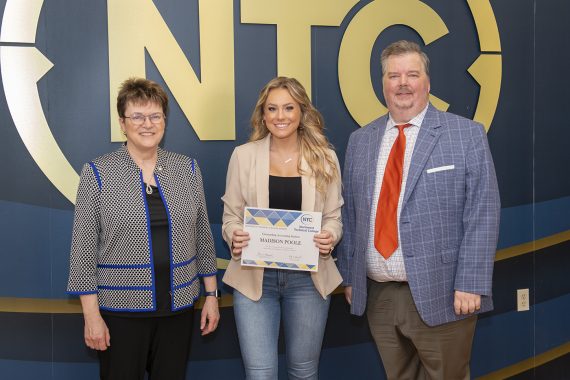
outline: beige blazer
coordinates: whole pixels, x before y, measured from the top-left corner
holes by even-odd
[[[233,231],[243,228],[244,206],[264,208],[269,207],[269,151],[271,134],[264,139],[239,146],[235,148],[229,163],[226,181],[226,192],[222,198],[224,205],[222,232],[224,240],[231,246]],[[322,230],[327,230],[332,233],[335,244],[339,241],[342,235],[341,208],[343,204],[341,190],[340,169],[337,180],[329,185],[325,194],[316,191],[314,176],[302,176],[302,211],[313,211],[322,212]],[[242,267],[238,257],[232,257],[223,278],[223,282],[229,285],[254,301],[261,299],[264,268]],[[341,283],[342,279],[334,261],[330,256],[319,258],[319,271],[311,274],[315,287],[324,298],[334,290]],[[306,173],[310,172],[307,164],[302,158],[301,167]],[[338,170],[340,168],[336,155],[333,150],[329,151],[336,161]]]

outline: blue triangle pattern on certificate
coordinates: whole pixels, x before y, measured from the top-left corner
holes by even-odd
[[[299,218],[303,213],[301,212],[290,212],[290,213],[294,218],[295,219]]]
[[[267,215],[267,219],[274,225],[279,221],[282,220],[277,212],[272,212]]]
[[[246,224],[251,225],[258,225],[257,221],[252,217],[251,216],[246,219]]]
[[[291,211],[289,212],[282,217],[283,221],[288,225],[289,225],[294,222],[297,218],[301,216],[303,214],[300,212],[295,212]]]
[[[245,214],[246,224],[255,225],[270,225],[280,227],[288,226],[300,217],[304,213],[297,211],[283,210],[261,209],[249,208]]]
[[[253,216],[258,217],[265,217],[265,215],[263,211],[264,210],[258,209],[253,209]]]
[[[247,259],[242,259],[242,265],[251,266],[263,266],[272,268],[293,269],[298,269],[314,271],[317,269],[317,265],[309,264],[299,264],[287,263],[271,261],[267,261],[261,260],[259,261]]]
[[[280,218],[280,215],[274,210],[270,210],[272,211],[268,212],[267,217],[270,218],[268,217],[275,218]]]

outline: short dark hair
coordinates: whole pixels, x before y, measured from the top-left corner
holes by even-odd
[[[148,102],[155,103],[161,106],[164,115],[167,115],[168,111],[168,96],[162,87],[154,81],[143,78],[132,77],[126,80],[121,84],[117,98],[117,111],[120,118],[125,117],[125,111],[129,102],[130,103],[140,105],[150,103]]]
[[[392,56],[396,56],[403,55],[411,53],[415,53],[419,54],[426,73],[429,77],[429,66],[430,62],[429,58],[425,52],[423,52],[418,44],[414,42],[405,40],[400,40],[389,45],[382,51],[381,55],[382,75],[384,75],[386,71],[387,59]]]

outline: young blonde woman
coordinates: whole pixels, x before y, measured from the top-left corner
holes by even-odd
[[[330,301],[330,293],[341,283],[342,279],[330,254],[342,235],[341,208],[343,204],[338,160],[323,132],[324,125],[323,118],[311,103],[302,85],[294,78],[278,77],[270,81],[261,91],[251,119],[252,131],[249,142],[235,149],[229,162],[224,200],[223,235],[230,248],[232,256],[223,281],[234,288],[234,312],[247,379],[278,379],[278,339],[280,324],[283,321],[288,374],[290,379],[317,379],[319,358]],[[317,273],[289,270],[242,267],[239,261],[243,247],[248,246],[249,236],[243,229],[243,216],[245,206],[322,212],[321,230],[313,239],[320,252],[319,269]]]

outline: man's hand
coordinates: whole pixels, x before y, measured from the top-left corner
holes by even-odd
[[[454,308],[456,315],[465,315],[474,313],[476,311],[480,310],[481,304],[481,295],[475,294],[459,291],[455,291],[454,302]]]
[[[344,288],[344,292],[345,298],[348,304],[351,305],[352,299],[352,288],[351,286],[347,286]]]

